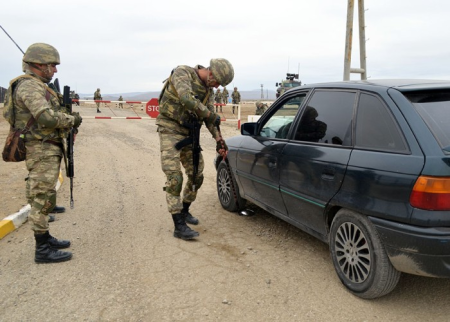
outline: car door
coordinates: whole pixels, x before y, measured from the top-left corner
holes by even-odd
[[[295,222],[311,233],[322,237],[326,235],[326,229],[324,217],[324,211],[327,204],[338,191],[342,183],[352,150],[352,121],[355,107],[356,95],[355,91],[325,89],[314,91],[304,108],[291,135],[291,139],[284,148],[280,157],[280,192],[287,209],[288,215]]]
[[[258,130],[256,134],[252,136],[245,136],[238,152],[236,166],[236,174],[240,184],[241,189],[246,198],[258,204],[270,212],[280,215],[286,215],[286,210],[279,188],[280,166],[280,157],[284,148],[288,142],[287,137],[288,133],[301,105],[306,93],[299,95],[288,95],[276,103],[258,124]]]

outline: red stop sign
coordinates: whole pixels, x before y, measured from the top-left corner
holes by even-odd
[[[156,118],[159,114],[159,107],[158,100],[157,98],[153,98],[147,102],[146,105],[146,113],[152,118]]]

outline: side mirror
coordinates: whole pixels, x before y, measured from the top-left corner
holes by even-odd
[[[251,122],[246,123],[242,124],[241,129],[241,134],[244,135],[255,135],[257,127],[257,123]]]

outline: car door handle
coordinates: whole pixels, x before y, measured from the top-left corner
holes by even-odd
[[[327,180],[333,180],[335,176],[335,170],[330,168],[326,168],[328,169],[324,169],[322,173],[322,179]]]

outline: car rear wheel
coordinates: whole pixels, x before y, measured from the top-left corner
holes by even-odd
[[[245,199],[241,198],[239,194],[239,189],[234,178],[231,173],[230,169],[225,161],[221,161],[218,167],[216,180],[217,182],[217,187],[218,197],[221,204],[223,208],[231,212],[239,211],[243,209],[245,204]]]
[[[361,298],[370,299],[380,297],[387,294],[393,290],[398,283],[401,273],[393,267],[380,240],[379,236],[374,226],[367,217],[345,209],[341,209],[337,214],[331,225],[330,238],[330,251],[335,269],[341,281],[346,288],[355,295]]]

